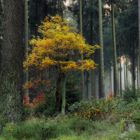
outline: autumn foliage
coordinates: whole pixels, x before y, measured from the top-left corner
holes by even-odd
[[[70,26],[69,25],[67,21],[58,16],[54,16],[56,17],[46,17],[45,19],[39,27],[38,32],[39,32],[39,36],[32,38],[30,42],[31,47],[31,51],[24,62],[24,66],[25,70],[42,73],[49,69],[53,68],[57,69],[59,75],[67,76],[66,75],[67,73],[73,71],[87,71],[96,67],[96,65],[94,61],[91,57],[99,46],[97,45],[94,46],[87,44],[83,36],[79,34]],[[32,80],[28,81],[30,82],[24,84],[24,89],[31,89],[37,87],[42,80],[36,80],[34,76],[34,81]],[[30,102],[27,96],[25,99],[25,104]],[[28,104],[30,105],[34,104],[39,101],[35,99],[32,104]]]
[[[30,101],[30,97],[28,96],[24,96],[23,99],[23,104],[25,107],[32,108],[36,108],[43,104],[44,102],[45,104],[45,96],[44,92],[40,92],[33,100],[34,101]]]
[[[94,69],[96,65],[95,63],[90,57],[99,46],[92,46],[86,43],[85,39],[79,34],[75,32],[73,28],[69,26],[69,25],[66,20],[63,20],[60,16],[50,17],[46,17],[44,21],[38,29],[40,36],[34,38],[30,41],[31,47],[32,45],[32,50],[28,57],[26,59],[24,63],[24,68],[26,69],[30,69],[45,70],[51,67],[56,67],[59,71],[64,73],[75,70],[81,70],[79,71]]]

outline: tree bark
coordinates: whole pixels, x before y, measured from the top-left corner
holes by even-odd
[[[62,81],[62,104],[61,111],[62,115],[66,115],[65,114],[66,110],[65,112],[66,104],[66,76],[67,75],[63,74]]]
[[[92,80],[95,80],[93,79],[92,79],[94,74],[94,70],[91,70],[87,72],[87,77],[88,75],[87,80],[88,83],[87,84],[88,93],[87,93],[89,101],[92,97],[92,91],[93,93],[92,89],[93,91],[92,84]],[[93,0],[90,0],[90,44],[93,45]]]
[[[65,115],[66,99],[66,75],[64,73],[60,73],[58,79],[57,83],[55,98],[56,96],[55,102],[56,100],[56,106],[55,104],[56,108],[56,111],[59,112],[61,111],[62,115]]]
[[[79,10],[80,24],[80,34],[83,35],[83,0],[79,0],[79,6],[80,12]],[[85,100],[86,99],[86,95],[85,82],[85,72],[83,72],[81,73],[82,81],[82,99]],[[84,57],[82,53],[81,58],[83,61],[83,57]]]
[[[4,1],[0,0],[0,66],[1,64],[1,53],[2,39],[2,24],[3,10],[3,2]],[[0,70],[1,72],[1,67]]]
[[[120,95],[122,98],[122,63],[120,58],[120,83],[119,81],[120,85]]]
[[[138,0],[138,70],[137,68],[138,74],[138,88],[140,88],[140,0]]]
[[[135,67],[135,58],[136,60],[135,55],[136,55],[135,52],[135,43],[131,45],[133,45],[133,46],[132,50],[133,48],[132,53],[132,88],[135,95],[136,92],[136,86],[135,82],[136,78]]]
[[[0,95],[1,96],[0,101],[1,99],[0,115],[3,116],[4,120],[12,122],[10,121],[16,122],[21,120],[22,116],[22,94],[23,74],[23,67],[24,47],[24,0],[4,0],[4,12],[3,33],[2,53],[2,59],[1,66],[2,70],[1,74]]]
[[[103,38],[103,22],[102,17],[103,19],[102,14],[102,0],[98,0],[99,10],[99,32],[100,46],[101,46],[100,51],[100,59],[99,74],[99,98],[104,98],[105,97],[104,84],[104,53]]]
[[[114,74],[114,96],[117,96],[119,91],[118,86],[118,77],[117,62],[117,54],[116,41],[116,37],[115,24],[114,9],[114,4],[112,1],[111,7],[112,11],[111,9],[112,23],[112,38],[113,52],[114,52],[113,56],[113,60]]]
[[[29,38],[29,23],[28,19],[29,21],[28,13],[28,9],[29,11],[28,6],[28,0],[24,0],[25,2],[25,10],[24,8],[25,12],[25,49],[26,57],[27,57],[29,53],[28,48],[29,43],[28,45]],[[28,82],[29,80],[29,71],[27,70],[25,74],[25,81]],[[29,91],[28,88],[25,92],[24,96],[29,96]]]
[[[59,75],[56,83],[56,87],[55,100],[55,109],[57,113],[60,112],[61,108],[62,95],[61,94],[61,76]]]

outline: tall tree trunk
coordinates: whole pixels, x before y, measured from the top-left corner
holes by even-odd
[[[0,0],[0,66],[1,64],[1,52],[2,40],[3,36],[2,38],[2,24],[3,10],[3,0]],[[1,72],[1,67],[0,70]]]
[[[3,27],[4,29],[2,49],[2,61],[1,66],[2,70],[1,74],[0,97],[1,95],[0,102],[1,103],[0,110],[0,115],[3,116],[4,120],[7,121],[12,121],[16,122],[21,120],[22,116],[22,94],[23,72],[23,67],[24,47],[24,0],[4,0],[4,18]]]
[[[126,86],[127,90],[129,86],[128,83],[128,79],[129,81],[128,76],[128,58],[126,56],[126,79],[125,84],[126,82]]]
[[[92,83],[94,82],[92,82],[94,74],[94,70],[90,70],[88,73],[88,75],[89,75],[87,80],[88,82],[87,89],[88,87],[88,94],[87,92],[88,96],[89,101],[92,97],[93,90],[92,92],[93,88],[91,87],[93,86]],[[90,44],[93,45],[93,0],[90,0]]]
[[[56,96],[55,94],[56,100],[55,98],[56,102],[56,111],[59,112],[60,112],[61,109],[61,112],[64,116],[65,114],[66,100],[66,75],[64,73],[60,73],[58,78],[56,90]]]
[[[133,47],[132,50],[133,48],[132,53],[132,88],[135,95],[136,91],[136,86],[135,82],[136,78],[135,67],[135,58],[136,60],[135,55],[136,55],[135,52],[135,43],[131,44],[133,43],[130,44],[134,46],[131,47]]]
[[[3,8],[3,0],[0,0],[0,7],[2,11]]]
[[[65,115],[66,101],[66,75],[64,73],[63,76],[61,83],[62,81],[62,102],[61,111],[62,115]]]
[[[120,95],[122,98],[122,68],[121,59],[119,65],[120,65],[120,69],[119,73],[120,71],[119,75],[120,77],[119,78],[120,82],[119,80],[120,88]]]
[[[62,18],[63,16],[63,11],[64,7],[63,0],[58,0],[57,4],[58,2],[58,9],[57,7],[58,11],[57,14],[59,14]]]
[[[80,14],[79,12],[80,18],[80,32],[82,36],[83,34],[83,0],[79,0],[80,2],[79,1],[80,7],[80,12],[79,10]]]
[[[114,4],[112,1],[111,6],[112,11],[111,9],[112,23],[112,38],[113,52],[114,52],[113,56],[113,60],[114,74],[114,95],[117,96],[119,91],[118,86],[118,78],[117,63],[117,56],[116,43],[116,39],[115,24],[114,9]]]
[[[82,36],[83,34],[83,0],[79,0],[79,2],[80,8],[79,6],[80,10],[79,12],[80,18],[80,32]],[[82,74],[82,99],[85,100],[86,98],[85,85],[85,79],[84,72],[80,73]],[[82,53],[81,58],[83,61],[83,57],[84,57]]]
[[[127,71],[126,73],[127,69],[126,62],[124,64],[124,89],[127,89],[127,85],[126,83],[127,77],[127,73],[126,75]]]
[[[99,98],[104,98],[105,97],[104,84],[104,53],[103,38],[103,22],[102,17],[103,19],[102,15],[102,11],[103,13],[102,8],[102,0],[98,0],[99,10],[99,32],[100,46],[101,46],[100,51],[100,64],[99,69],[100,67],[99,72]]]
[[[140,0],[138,0],[138,70],[137,68],[138,74],[138,88],[140,88]]]
[[[61,109],[61,103],[62,99],[61,90],[61,82],[60,82],[62,77],[59,75],[56,83],[56,87],[55,100],[55,109],[57,113],[59,113]]]
[[[29,37],[29,26],[28,22],[29,24],[28,19],[29,19],[28,12],[29,11],[28,6],[28,0],[24,0],[25,2],[25,52],[26,50],[25,54],[26,52],[26,57],[27,57],[29,52],[28,49],[28,43],[29,39],[28,41]],[[29,80],[29,71],[27,70],[25,74],[25,81],[28,82]],[[29,96],[29,91],[28,88],[25,92],[25,96]]]

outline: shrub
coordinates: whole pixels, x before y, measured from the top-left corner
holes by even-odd
[[[94,120],[98,120],[109,119],[109,120],[114,122],[118,121],[122,119],[133,120],[132,116],[134,112],[134,111],[139,112],[140,108],[140,100],[134,101],[129,103],[120,98],[115,98],[111,100],[97,100],[87,101],[77,102],[71,106],[69,108],[70,113],[71,113],[76,116],[83,118]]]
[[[46,92],[46,100],[44,104],[37,108],[36,107],[35,114],[38,116],[42,115],[47,116],[53,116],[55,113],[55,97],[54,92]]]
[[[103,119],[110,115],[116,106],[116,102],[113,101],[115,100],[93,100],[91,101],[81,101],[83,102],[73,104],[69,109],[71,113],[75,114],[75,115],[80,117],[94,120],[98,120]]]
[[[127,88],[127,89],[123,91],[123,99],[129,103],[136,100],[140,97],[139,92],[140,94],[140,90],[139,89],[135,89],[135,92],[133,88]]]
[[[140,130],[140,114],[139,110],[135,110],[132,115],[131,118],[135,124],[137,130]]]
[[[1,139],[19,140],[47,140],[45,139],[52,140],[78,140],[87,140],[91,139],[98,140],[115,140],[116,137],[115,137],[118,133],[119,132],[117,126],[117,125],[112,124],[108,121],[93,121],[86,119],[82,119],[77,117],[67,116],[59,116],[52,119],[46,119],[48,120],[42,119],[35,119],[33,118],[24,122],[16,124],[11,123],[6,125],[0,138]]]
[[[121,136],[119,140],[140,140],[140,132],[136,131],[132,131],[134,132],[129,132],[124,134],[124,135]]]

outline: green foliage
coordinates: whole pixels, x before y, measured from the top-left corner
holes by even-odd
[[[138,90],[134,91],[133,88],[128,88],[124,91],[123,92],[123,99],[128,102],[131,102],[137,99],[139,95],[140,91]]]
[[[56,139],[52,139],[55,140],[59,140],[57,139],[64,140],[117,140],[119,139],[114,139],[117,137],[112,134],[113,135],[104,135],[99,137],[97,136],[90,136],[86,134],[84,135],[78,135],[66,136],[62,136]]]
[[[140,124],[140,112],[137,110],[133,112],[132,117],[133,121],[138,124]]]
[[[139,110],[135,110],[132,115],[131,118],[135,124],[136,128],[136,129],[140,131],[140,114]]]
[[[21,123],[17,125],[16,125],[12,123],[6,125],[3,131],[3,134],[4,136],[9,138],[9,137],[11,138],[12,137],[16,139],[28,139],[35,138],[35,140],[40,139],[39,135],[38,134],[43,130],[39,129],[41,128],[41,125],[44,125],[39,121],[35,120],[34,120],[30,121],[29,123],[29,121],[25,123]],[[35,121],[36,121],[38,122],[36,123]]]
[[[134,131],[132,132],[126,133],[126,134],[118,139],[119,140],[139,140],[140,138],[140,132],[136,131]]]
[[[135,52],[138,52],[137,49],[138,49],[137,45],[138,41],[137,42],[138,38],[138,11],[137,13],[138,6],[137,1],[134,0],[130,1],[126,0],[128,1],[123,1],[119,4],[118,2],[118,8],[122,9],[122,11],[121,13],[117,12],[119,13],[118,20],[118,22],[117,27],[118,27],[116,31],[117,31],[117,35],[118,39],[117,44],[120,48],[121,52],[119,53],[123,54],[127,54],[131,57],[135,57],[132,55],[134,55],[132,50],[135,49]],[[123,21],[127,21],[127,23],[125,22]],[[135,53],[136,56],[137,53]]]
[[[15,124],[11,123],[6,125],[0,138],[6,138],[12,140],[20,140],[18,139],[25,140],[43,140],[47,139],[51,140],[56,139],[61,139],[67,138],[71,140],[75,139],[77,140],[81,138],[81,139],[85,140],[88,138],[93,137],[93,134],[97,134],[101,132],[101,133],[105,131],[107,128],[109,132],[112,129],[114,129],[114,125],[113,125],[108,122],[95,122],[83,119],[80,119],[76,117],[66,117],[58,116],[57,118],[45,120],[46,119],[31,119],[27,121],[21,123]]]
[[[107,120],[101,121],[93,121],[76,117],[68,116],[58,116],[52,119],[41,119],[33,118],[24,122],[19,123],[17,124],[11,123],[7,124],[4,128],[1,136],[0,139],[5,140],[5,139],[16,140],[43,140],[47,139],[52,140],[100,140],[139,140],[140,136],[140,132],[138,131],[129,132],[124,132],[123,130],[125,126],[125,124],[127,120],[126,119],[122,119],[119,123],[113,123]],[[120,127],[121,129],[123,131],[120,131]]]
[[[54,105],[55,101],[55,97],[54,93],[55,95],[54,91],[50,91],[52,92],[46,92],[45,96],[46,94],[46,100],[44,104],[39,107],[35,110],[35,114],[38,116],[53,116],[55,113],[55,103]]]
[[[92,134],[95,128],[93,123],[91,121],[77,118],[73,118],[73,120],[72,118],[69,124],[70,129],[74,131],[75,132],[80,135],[81,133],[88,132],[88,134]]]
[[[115,107],[117,102],[114,100],[93,100],[91,101],[85,101],[78,103],[73,104],[73,105],[68,109],[77,116],[84,118],[86,118],[94,120],[98,120],[106,118],[108,116],[110,115],[108,114],[111,114]]]
[[[69,109],[69,111],[73,114],[82,118],[90,119],[93,120],[97,120],[108,119],[113,122],[116,121],[118,121],[122,119],[133,120],[134,117],[132,117],[135,113],[136,112],[138,113],[140,109],[140,100],[134,101],[130,103],[127,102],[119,98],[115,98],[117,99],[105,100],[99,100],[85,101],[81,101],[83,102],[73,104]],[[137,116],[139,116],[138,114]]]
[[[120,124],[120,132],[123,132],[125,128],[125,122],[126,120],[125,119],[121,119],[119,126]]]

